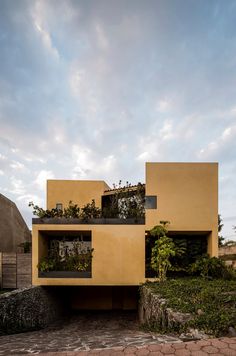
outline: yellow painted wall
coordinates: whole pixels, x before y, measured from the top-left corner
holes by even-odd
[[[217,256],[218,252],[218,163],[146,163],[146,195],[157,195],[157,209],[146,209],[146,228],[149,229],[156,225],[162,220],[166,220],[170,221],[169,230],[176,231],[207,231],[212,232],[208,240],[208,252],[212,255]]]
[[[32,257],[33,285],[95,285],[99,286],[106,285],[138,285],[144,281],[145,271],[145,225],[91,225],[87,224],[79,225],[38,225],[34,224],[32,234]],[[49,278],[38,278],[38,256],[39,254],[38,247],[43,245],[40,241],[40,231],[56,231],[60,230],[77,231],[90,230],[92,233],[92,247],[94,251],[92,263],[92,278]]]
[[[96,206],[101,207],[101,197],[106,189],[110,189],[108,185],[104,181],[70,180],[47,180],[47,208],[51,209],[56,207],[56,203],[62,203],[63,207],[67,207],[70,200],[74,203],[78,204],[80,208],[81,207],[88,203],[91,203],[91,200],[94,199]]]

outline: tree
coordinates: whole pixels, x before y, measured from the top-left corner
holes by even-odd
[[[224,245],[224,240],[225,240],[223,236],[219,234],[221,231],[223,227],[224,226],[223,221],[220,214],[218,214],[218,245],[219,247]]]
[[[166,280],[167,271],[171,266],[170,258],[176,254],[175,245],[172,239],[167,236],[168,230],[167,225],[170,223],[167,221],[163,221],[158,225],[154,226],[154,228],[150,230],[150,234],[157,238],[152,249],[151,258],[151,266],[157,273],[160,283]]]

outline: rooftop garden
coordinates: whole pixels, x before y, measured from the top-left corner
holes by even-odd
[[[77,204],[70,201],[67,207],[60,209],[55,208],[51,209],[44,209],[36,205],[32,202],[28,203],[33,210],[33,214],[39,218],[44,219],[56,218],[75,219],[79,219],[84,222],[87,222],[92,219],[124,219],[122,220],[130,219],[134,219],[136,220],[145,218],[145,210],[144,206],[145,200],[145,185],[140,183],[135,186],[131,186],[131,184],[127,182],[123,187],[120,180],[119,185],[114,185],[114,189],[107,192],[107,194],[102,197],[102,208],[97,207],[94,200],[81,207]]]

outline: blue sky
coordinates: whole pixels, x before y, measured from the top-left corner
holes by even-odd
[[[224,221],[224,234],[228,239],[236,238],[231,226],[236,224],[236,1],[183,0],[126,1],[107,0],[67,1],[59,0],[37,1],[0,0],[0,192],[15,201],[29,225],[32,211],[26,206],[30,200],[45,207],[45,187],[47,178],[70,179],[105,179],[109,185],[120,180],[133,182],[144,181],[144,161],[215,161],[219,162],[219,209]]]

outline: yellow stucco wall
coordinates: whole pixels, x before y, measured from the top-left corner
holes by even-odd
[[[86,224],[80,225],[33,225],[32,238],[32,257],[33,285],[95,285],[99,286],[104,285],[138,285],[144,281],[145,271],[145,225],[90,225]],[[94,251],[92,263],[92,278],[38,278],[38,256],[42,255],[39,251],[43,246],[40,237],[40,231],[57,231],[59,230],[76,231],[90,230],[92,233],[92,247]]]
[[[218,252],[218,163],[148,163],[146,165],[146,195],[153,195],[157,196],[157,209],[146,209],[146,230],[151,228],[162,220],[166,220],[170,221],[169,230],[176,231],[210,231],[208,242],[208,252],[213,256],[217,256]]]
[[[47,208],[51,209],[56,207],[56,203],[62,203],[63,207],[67,207],[70,200],[74,203],[78,204],[80,208],[81,207],[88,203],[91,203],[91,200],[94,199],[96,206],[101,207],[101,197],[106,189],[110,189],[108,185],[104,181],[70,180],[47,180]]]
[[[146,195],[152,195],[157,196],[157,209],[146,209],[146,225],[95,225],[83,224],[79,225],[33,224],[32,243],[33,285],[109,286],[136,286],[145,281],[145,230],[149,230],[162,220],[170,220],[169,230],[187,232],[208,232],[208,251],[211,256],[218,256],[218,163],[146,163]],[[38,278],[38,272],[37,265],[40,258],[45,254],[46,245],[40,231],[57,231],[61,230],[76,231],[92,231],[92,246],[94,250],[94,257],[92,263],[92,278]],[[71,200],[81,207],[95,198],[96,206],[101,206],[101,195],[109,188],[104,181],[86,181],[48,180],[47,185],[47,207],[50,209],[55,207],[57,203],[62,203],[65,208]]]

